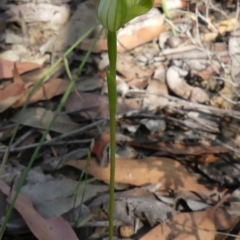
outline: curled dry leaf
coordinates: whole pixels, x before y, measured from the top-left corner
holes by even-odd
[[[189,98],[191,95],[192,87],[185,82],[184,78],[188,73],[188,72],[176,66],[173,66],[169,67],[166,73],[166,81],[169,88],[172,91],[178,96],[182,97],[184,99],[189,99]]]
[[[187,84],[184,78],[188,73],[188,71],[186,71],[176,66],[172,66],[168,68],[166,75],[166,80],[167,84],[171,91],[172,91],[178,96],[182,97],[182,98],[187,100],[188,98],[191,102],[198,103],[208,103],[210,100],[208,94],[202,89],[198,87],[193,87]]]
[[[164,15],[161,15],[158,9],[154,8],[149,11],[149,12],[134,19],[127,23],[125,27],[121,29],[118,33],[117,40],[118,38],[118,45],[121,46],[122,50],[127,51],[137,47],[152,40],[160,35],[163,31],[167,29],[167,28],[164,24],[163,26],[164,20]]]
[[[161,183],[160,189],[164,190],[169,188],[175,190],[181,190],[192,191],[208,195],[208,194],[212,194],[215,190],[209,190],[203,185],[198,184],[193,178],[187,170],[178,162],[172,159],[168,158],[161,157],[161,158],[150,157],[143,159],[136,159],[116,158],[116,169],[115,182],[118,183],[129,184],[137,186],[140,186],[148,184],[152,184]],[[82,170],[87,167],[89,174],[93,175],[96,179],[104,181],[109,181],[110,177],[110,165],[104,168],[100,167],[94,159],[87,161],[83,160],[77,161],[70,161],[65,164],[75,167]]]

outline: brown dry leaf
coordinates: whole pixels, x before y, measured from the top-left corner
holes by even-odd
[[[24,196],[19,194],[16,202],[14,207],[21,215],[30,229],[33,234],[40,240],[63,240],[67,239],[72,240],[78,240],[77,236],[69,224],[65,220],[60,217],[55,217],[47,220],[42,217],[34,208],[32,204],[29,199]],[[8,202],[11,202],[16,191],[10,189],[1,179],[0,181],[0,188],[3,193],[8,196],[11,191],[11,195],[8,199]]]
[[[215,240],[217,235],[219,239],[225,239],[225,236],[219,234],[215,231],[224,231],[231,230],[237,223],[239,219],[238,217],[234,217],[230,215],[223,209],[219,209],[215,211],[213,217],[210,213],[211,210],[212,209],[200,212],[186,213],[181,213],[174,216],[165,224],[160,224],[151,230],[139,240],[165,240],[169,239],[176,240]]]
[[[16,64],[14,64],[13,75],[13,83],[6,87],[2,90],[0,90],[0,113],[1,113],[10,107],[17,101],[21,98],[25,91],[25,84],[21,79],[19,75],[18,69]]]
[[[128,51],[139,46],[151,41],[162,33],[168,30],[169,26],[163,24],[164,19],[163,17],[161,22],[161,20],[159,20],[152,24],[148,26],[142,27],[143,28],[137,30],[131,34],[120,34],[122,35],[118,37],[118,52],[122,53],[123,52]]]
[[[107,96],[103,95],[99,93],[81,93],[81,97],[77,94],[74,92],[72,93],[71,93],[67,101],[66,102],[65,107],[67,111],[77,111],[87,109],[84,111],[80,112],[80,116],[81,115],[87,118],[91,118],[93,119],[97,117],[108,117],[109,115],[108,101]],[[118,98],[117,113],[121,114],[131,110],[134,110],[139,109],[139,106],[134,99],[126,99],[124,100],[120,98]]]
[[[169,25],[164,25],[164,15],[160,15],[159,11],[158,10],[153,8],[153,9],[146,14],[138,17],[133,20],[124,28],[120,31],[119,31],[117,39],[118,39],[118,52],[123,52],[128,51],[146,43],[153,40],[153,39],[158,37],[162,32],[164,32],[169,29]]]
[[[39,79],[43,78],[49,70],[51,66],[49,65],[45,65],[39,69],[34,70],[23,74],[21,76],[22,80],[26,83],[31,83],[33,84],[39,81]],[[57,75],[61,75],[61,72],[63,67],[60,63],[55,69],[53,73],[49,74],[48,75],[44,80],[45,83],[51,79],[56,78],[53,76]]]
[[[12,78],[13,76],[14,62],[9,61],[1,59],[0,60],[0,79]],[[18,70],[19,74],[20,74],[36,69],[41,67],[41,65],[33,63],[23,62],[16,62],[16,66]]]
[[[31,98],[29,102],[29,104],[37,102],[43,100],[49,100],[55,96],[59,95],[65,92],[65,91],[69,85],[69,82],[63,79],[59,78],[55,78],[50,81],[43,84],[34,94]],[[25,102],[29,93],[30,90],[30,88],[28,92],[27,90],[22,97],[13,105],[13,108],[16,108],[22,106]]]
[[[115,182],[118,183],[129,184],[137,186],[140,186],[148,184],[152,184],[161,183],[160,189],[164,190],[168,188],[175,190],[181,190],[192,191],[207,194],[213,192],[209,190],[203,185],[201,185],[196,182],[188,171],[178,162],[172,159],[168,158],[161,157],[157,158],[153,157],[142,159],[134,159],[116,158],[116,165]],[[110,177],[110,166],[104,167],[106,168],[101,168],[94,159],[91,159],[88,164],[87,168],[89,174],[93,175],[96,179],[104,181],[109,181]],[[80,161],[71,161],[66,163],[66,164],[77,168],[82,170],[85,169],[86,165],[88,161],[82,160]]]

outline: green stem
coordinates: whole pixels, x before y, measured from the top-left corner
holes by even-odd
[[[171,18],[167,5],[166,0],[161,0],[163,10],[165,14],[167,19],[172,22],[171,19]],[[173,25],[174,24],[171,24],[171,28],[174,36],[176,37],[177,35],[176,31]]]
[[[116,71],[117,49],[117,41],[116,32],[112,32],[108,31],[108,47],[109,65],[109,69],[107,72],[108,95],[109,104],[110,122],[110,178],[109,201],[109,240],[113,240],[113,232],[114,210],[114,190],[115,170],[115,163],[116,141],[115,137],[116,133],[116,109],[117,99],[116,76]]]

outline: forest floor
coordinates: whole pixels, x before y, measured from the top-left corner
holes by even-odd
[[[239,1],[204,1],[166,0],[173,21],[168,20],[163,13],[160,1],[155,1],[152,11],[129,22],[118,32],[117,87],[118,94],[117,117],[117,138],[114,227],[116,239],[159,240],[176,240],[183,239],[194,240],[239,239],[240,199],[240,43]],[[11,1],[5,0],[0,3],[0,151],[2,161],[0,172],[0,205],[1,233],[10,203],[19,187],[25,173],[31,168],[22,187],[2,239],[9,240],[55,239],[60,240],[108,239],[108,195],[110,174],[109,163],[109,119],[106,76],[108,62],[106,32],[102,32],[83,68],[79,68],[101,29],[100,25],[68,54],[64,54],[77,40],[98,23],[96,16],[96,1],[31,0]],[[62,100],[67,93],[76,73],[79,75],[69,96]],[[46,133],[55,115],[56,121]]]

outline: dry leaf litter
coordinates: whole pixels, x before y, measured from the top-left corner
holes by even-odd
[[[172,22],[163,14],[161,0],[156,0],[150,12],[131,21],[118,31],[117,89],[118,93],[117,118],[117,134],[114,228],[115,239],[167,240],[194,239],[205,240],[239,238],[240,166],[240,130],[239,113],[240,45],[239,2],[235,0],[216,1],[203,1],[167,0]],[[17,200],[3,239],[59,239],[108,239],[109,167],[109,120],[106,77],[105,73],[108,63],[106,32],[102,33],[75,86],[45,140]],[[79,1],[75,0],[5,0],[0,2],[0,154],[3,159],[16,124],[21,123],[16,137],[9,151],[9,158],[0,175],[0,214],[1,224],[21,178],[42,135],[52,120],[62,95],[66,91],[70,81],[63,62],[46,78],[29,100],[29,104],[21,117],[21,109],[34,85],[78,38],[98,23],[96,16],[96,0]],[[93,33],[79,45],[66,59],[73,75],[101,27],[97,27]],[[173,34],[171,26],[175,29],[177,36]]]

